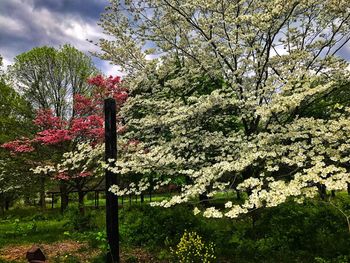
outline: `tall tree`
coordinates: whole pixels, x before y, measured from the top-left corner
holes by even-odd
[[[105,78],[100,75],[88,80],[94,88],[90,95],[75,94],[73,109],[76,114],[67,121],[60,117],[56,117],[51,109],[47,109],[39,110],[34,121],[35,126],[39,132],[34,134],[33,139],[25,138],[15,140],[4,143],[2,147],[9,150],[12,154],[31,152],[38,154],[46,149],[50,149],[50,157],[47,161],[43,158],[41,165],[34,169],[33,172],[44,178],[51,174],[53,179],[57,179],[61,185],[69,186],[70,190],[76,190],[79,198],[79,205],[81,212],[84,212],[84,197],[88,188],[93,189],[101,183],[101,180],[97,180],[96,176],[99,172],[98,160],[91,160],[77,157],[73,160],[67,160],[78,151],[82,151],[86,153],[95,153],[99,158],[102,154],[101,149],[103,148],[101,143],[104,137],[103,118],[103,101],[105,97],[111,97],[117,100],[119,109],[128,97],[127,90],[123,88],[119,77],[111,77]]]
[[[28,102],[9,85],[6,81],[6,77],[2,71],[0,78],[0,145],[10,140],[14,140],[15,138],[28,136],[35,131],[32,126],[31,120],[32,121],[34,114],[29,102]],[[0,147],[0,206],[1,210],[8,209],[10,202],[17,196],[23,196],[23,192],[33,193],[32,189],[37,189],[35,186],[38,176],[29,176],[30,163],[21,158],[16,158]]]
[[[44,46],[35,48],[16,57],[14,65],[10,68],[18,87],[19,91],[23,93],[26,98],[30,101],[35,109],[52,109],[56,117],[67,119],[73,114],[71,101],[75,94],[80,93],[88,93],[90,89],[86,79],[91,76],[98,73],[98,71],[92,62],[91,58],[69,45],[65,45],[58,49],[51,47]]]
[[[90,91],[90,85],[86,82],[87,78],[99,72],[94,65],[90,57],[70,45],[65,45],[57,49],[46,46],[38,47],[17,56],[13,65],[10,70],[20,92],[31,104],[33,108],[37,110],[46,109],[51,109],[55,116],[64,120],[69,120],[75,113],[73,109],[74,99],[74,95],[79,93],[87,95]],[[63,181],[60,187],[62,194],[61,198],[63,210],[68,201],[67,194],[67,186]]]
[[[190,177],[180,195],[159,204],[165,206],[190,201],[191,197],[204,194],[214,195],[216,191],[231,190],[244,190],[249,194],[243,205],[228,202],[224,210],[209,208],[204,211],[204,215],[210,217],[233,217],[263,207],[277,205],[289,199],[300,201],[304,198],[316,196],[319,189],[344,190],[350,181],[348,130],[350,122],[349,108],[337,109],[327,117],[305,115],[312,105],[331,94],[347,87],[350,80],[346,62],[335,55],[350,39],[350,5],[348,1],[319,0],[303,1],[288,1],[280,0],[258,1],[254,0],[232,1],[200,0],[196,1],[168,0],[124,1],[113,0],[102,18],[101,25],[111,38],[101,40],[102,57],[120,65],[130,73],[129,83],[133,96],[122,110],[129,131],[124,135],[141,140],[138,147],[148,149],[125,157],[115,168],[115,172],[124,173],[134,169],[137,173],[156,172],[161,175]],[[209,80],[212,85],[200,85]]]

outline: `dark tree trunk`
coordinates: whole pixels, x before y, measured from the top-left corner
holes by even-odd
[[[199,197],[200,202],[206,207],[209,207],[209,197],[205,194],[207,193],[202,193],[204,194],[200,194]]]
[[[10,200],[5,197],[5,210],[8,211],[10,207]]]
[[[84,206],[84,200],[85,192],[84,192],[80,189],[78,189],[78,205],[81,216],[82,214],[83,216],[85,211]]]
[[[0,206],[2,215],[6,214],[5,213],[5,209],[4,198],[4,193],[1,193],[0,196]]]
[[[240,190],[236,190],[236,192],[237,200],[241,201],[242,199],[242,198]]]
[[[42,209],[45,209],[46,208],[45,195],[45,178],[46,180],[45,176],[41,176],[40,179],[40,197],[39,204]]]
[[[69,196],[67,186],[67,184],[63,182],[61,182],[60,187],[61,204],[61,213],[63,213],[66,209],[68,206],[69,200]]]
[[[253,230],[253,234],[255,237],[257,233],[255,231],[256,224],[258,221],[260,217],[260,211],[253,211],[251,212],[252,226]]]
[[[106,263],[120,263],[119,238],[119,231],[118,208],[118,196],[110,192],[109,189],[111,186],[119,183],[119,179],[117,175],[112,172],[113,171],[105,170],[106,200],[106,228],[107,238],[109,246],[109,251],[107,254]],[[116,115],[116,103],[114,99],[109,98],[104,101],[105,123],[105,159],[107,162],[109,158],[116,159],[117,157],[117,150]]]
[[[347,184],[347,190],[349,196],[350,194],[350,183]]]
[[[322,200],[325,200],[327,196],[326,190],[326,186],[322,184],[320,184],[316,187],[318,187],[318,189],[320,196]]]
[[[140,197],[140,202],[143,203],[144,203],[144,194],[141,194]]]
[[[24,199],[24,204],[27,206],[31,206],[32,204],[32,203],[29,196],[25,196]]]
[[[98,208],[99,206],[99,193],[97,190],[95,193],[95,208]]]

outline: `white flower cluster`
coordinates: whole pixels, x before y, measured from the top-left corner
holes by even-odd
[[[52,172],[55,172],[56,170],[56,168],[55,167],[50,165],[45,165],[47,166],[37,166],[37,167],[33,169],[29,169],[35,174],[48,174]]]
[[[190,201],[204,194],[211,198],[223,191],[244,191],[247,197],[242,205],[227,201],[224,209],[208,208],[202,214],[207,217],[235,217],[258,208],[276,206],[290,199],[300,202],[306,198],[313,198],[321,185],[330,190],[341,191],[349,186],[350,136],[350,112],[346,105],[331,105],[325,109],[320,102],[332,102],[337,91],[343,91],[350,79],[347,63],[334,55],[342,45],[342,40],[348,39],[349,25],[349,1],[318,0],[306,1],[237,1],[223,0],[219,11],[217,1],[200,0],[186,1],[135,0],[125,2],[120,9],[120,1],[111,1],[111,8],[103,15],[101,24],[111,37],[100,41],[104,59],[109,59],[130,73],[127,82],[133,95],[120,111],[129,130],[118,139],[118,161],[102,162],[102,156],[85,150],[84,157],[79,157],[79,152],[69,157],[70,161],[65,163],[69,168],[84,167],[80,160],[89,160],[100,163],[101,167],[122,175],[129,182],[110,188],[115,194],[140,193],[148,185],[142,178],[140,183],[130,183],[136,173],[146,178],[155,173],[158,178],[176,178],[184,182],[181,192],[167,200],[152,204],[166,207]],[[148,41],[153,41],[157,47],[144,54]],[[128,140],[139,139],[139,144],[128,145]],[[194,212],[199,213],[198,207]]]
[[[139,195],[148,192],[151,190],[156,190],[160,188],[162,186],[168,185],[171,179],[169,178],[165,180],[164,181],[157,178],[153,178],[151,179],[147,177],[143,177],[136,185],[133,181],[128,186],[124,188],[120,188],[118,185],[114,185],[110,187],[109,191],[119,196],[132,195],[130,194]]]

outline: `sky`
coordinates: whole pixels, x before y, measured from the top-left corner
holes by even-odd
[[[91,51],[97,51],[98,47],[86,40],[97,42],[99,38],[104,37],[101,27],[97,24],[99,20],[100,15],[109,2],[108,0],[0,0],[0,53],[3,57],[4,66],[6,66],[12,63],[15,56],[36,47],[45,45],[52,46],[57,48],[62,45],[68,43],[87,54]],[[98,59],[93,57],[93,60],[98,68],[106,75],[116,75],[120,74],[117,66],[110,65],[109,62]]]
[[[44,45],[53,46],[57,48],[61,45],[68,43],[87,54],[91,51],[97,51],[98,47],[86,40],[88,39],[97,42],[99,38],[105,37],[98,23],[100,15],[109,2],[108,0],[0,0],[0,53],[3,57],[5,66],[11,64],[15,56],[31,49],[35,47]],[[105,75],[120,75],[119,67],[110,65],[108,61],[102,61],[97,58],[93,58],[96,65]],[[350,41],[338,54],[350,62]]]

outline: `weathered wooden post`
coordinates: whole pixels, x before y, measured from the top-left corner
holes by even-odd
[[[109,189],[111,186],[118,183],[117,175],[110,171],[111,170],[106,169],[105,174],[106,190],[106,224],[107,238],[109,246],[109,251],[107,255],[107,263],[120,263],[119,250],[119,236],[118,213],[118,198],[115,194],[110,192]],[[109,98],[104,100],[105,122],[105,159],[107,163],[109,159],[116,160],[117,154],[117,148],[116,144],[117,140],[116,127],[116,103],[114,99]]]

